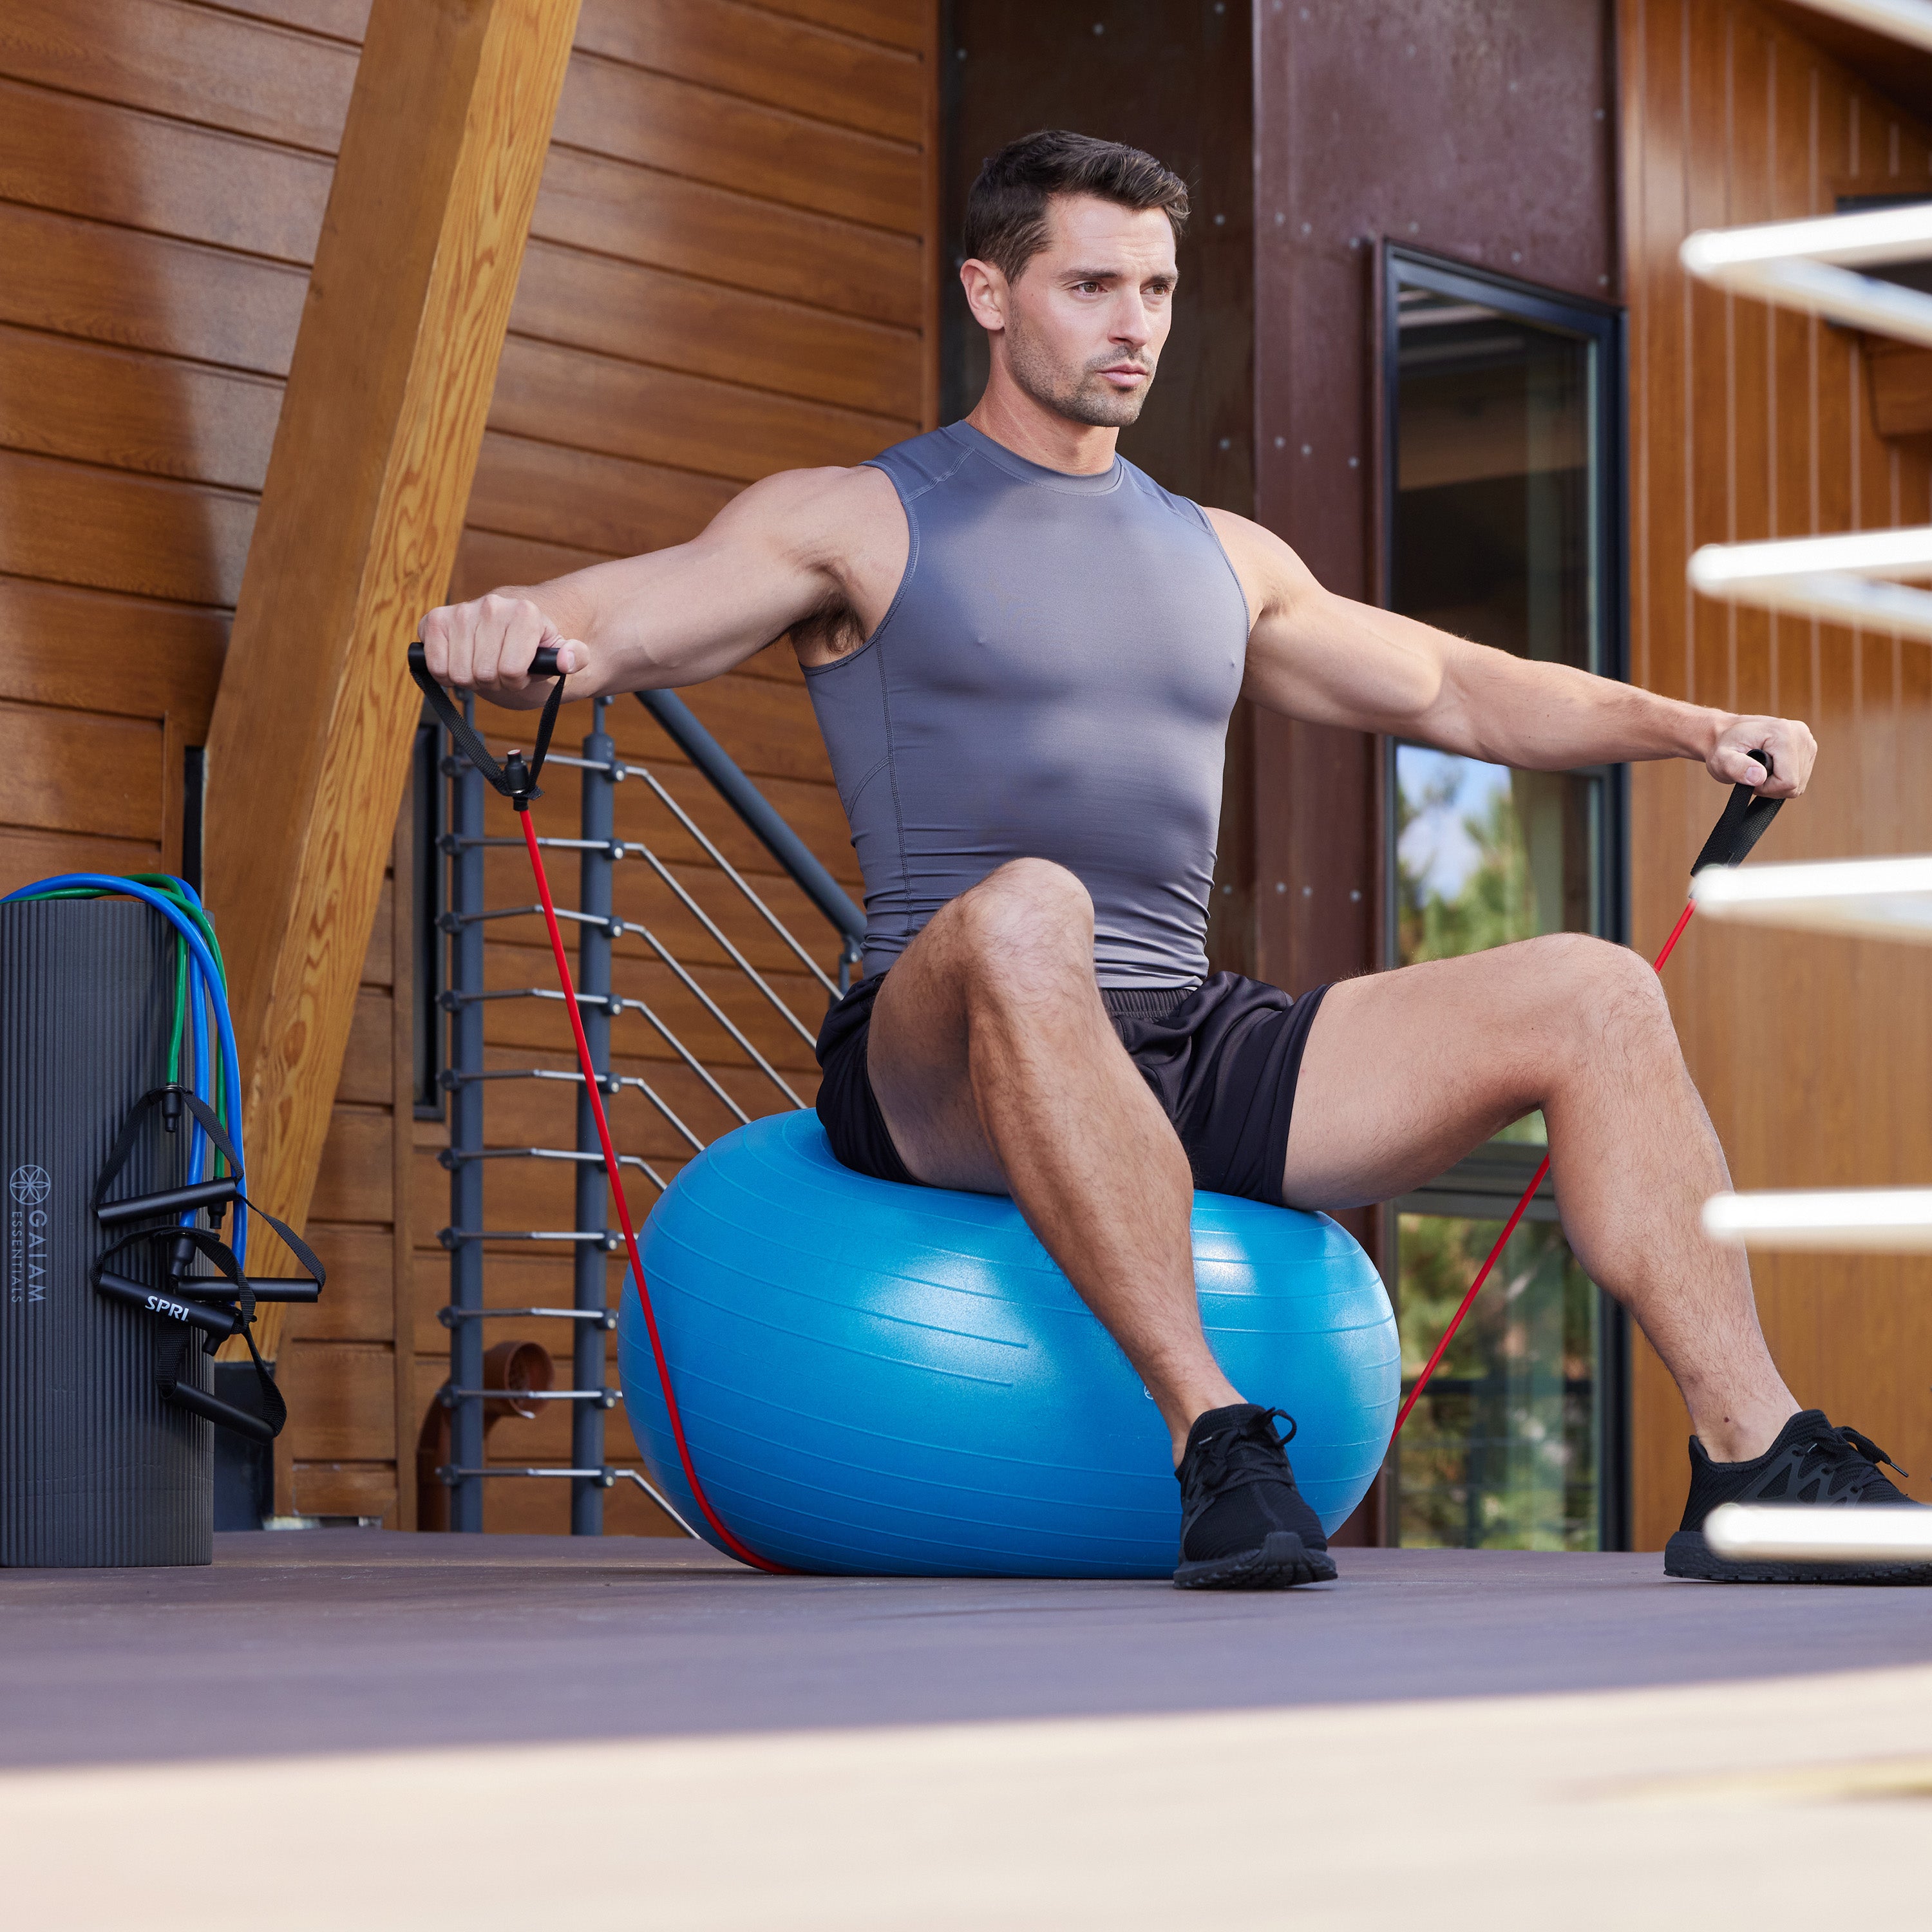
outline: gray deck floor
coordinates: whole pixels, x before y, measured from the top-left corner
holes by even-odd
[[[1190,1595],[1160,1584],[837,1580],[759,1576],[685,1540],[433,1536],[325,1530],[220,1537],[212,1569],[0,1573],[0,1764],[14,1766],[527,1740],[664,1736],[808,1726],[1177,1712],[1672,1684],[1932,1661],[1932,1592],[1720,1586],[1666,1581],[1658,1556],[1348,1550],[1339,1584],[1263,1595]]]

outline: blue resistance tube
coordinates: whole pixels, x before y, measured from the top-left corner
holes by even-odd
[[[196,958],[190,955],[190,992],[201,996],[190,1000],[195,1072],[194,1090],[199,1097],[208,1097],[208,1014],[212,1010],[216,1016],[218,1028],[226,1023],[230,1027],[225,1067],[234,1060],[233,1043],[224,977],[209,980]],[[204,1169],[212,1173],[214,1160],[205,1132],[196,1122],[190,1163],[196,1178],[206,1178]],[[224,1120],[238,1154],[242,1150],[239,1095],[231,1084],[224,1088],[227,1106]],[[200,895],[185,880],[176,878],[175,883],[196,912],[206,916]],[[238,1260],[245,1247],[245,1210],[238,1207],[237,1232],[243,1244],[236,1250]],[[214,962],[218,976],[221,970],[219,961]]]
[[[206,987],[202,969],[190,954],[188,957],[189,994],[186,1002],[193,1071],[191,1085],[198,1098],[209,1099],[212,1089],[208,1055]],[[213,1160],[204,1129],[195,1120],[190,1148],[190,1175],[196,1180],[206,1178],[212,1170]]]
[[[208,1012],[213,1012],[220,1043],[225,1090],[230,1098],[229,1132],[238,1154],[242,1154],[238,1057],[220,971],[194,923],[163,895],[129,878],[78,872],[40,880],[4,896],[0,903],[76,890],[133,898],[149,904],[166,917],[189,948],[190,981],[188,998],[194,1070],[191,1087],[199,1098],[213,1104],[207,1022]],[[197,1124],[191,1148],[190,1172],[197,1180],[210,1166],[205,1136]],[[232,1248],[238,1262],[245,1263],[247,1227],[246,1210],[237,1202]],[[200,907],[199,898],[184,880],[181,889]]]
[[[643,1231],[641,1254],[695,1468],[722,1520],[759,1554],[799,1571],[871,1575],[1166,1577],[1175,1563],[1180,1507],[1167,1431],[1131,1366],[1007,1199],[881,1182],[841,1166],[812,1113],[799,1111],[758,1120],[716,1142],[680,1173]],[[1196,1195],[1192,1236],[1203,1323],[1217,1359],[1248,1400],[1287,1409],[1298,1424],[1289,1452],[1301,1489],[1331,1531],[1356,1508],[1382,1462],[1400,1398],[1400,1341],[1384,1285],[1360,1247],[1330,1219],[1204,1192]],[[655,1480],[690,1525],[713,1541],[682,1476],[634,1292],[621,1296],[618,1360],[629,1421]]]

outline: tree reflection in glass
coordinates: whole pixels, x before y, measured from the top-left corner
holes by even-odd
[[[1594,1548],[1597,1540],[1595,1408],[1596,1293],[1553,1222],[1520,1223],[1408,1423],[1402,1440],[1396,1540],[1403,1546],[1559,1550]],[[1400,1216],[1400,1322],[1405,1385],[1415,1379],[1502,1222],[1406,1214]]]

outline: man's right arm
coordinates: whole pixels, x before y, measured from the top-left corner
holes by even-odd
[[[570,699],[698,682],[729,670],[842,594],[842,536],[872,476],[870,472],[824,470],[783,472],[751,485],[725,507],[697,538],[656,552],[591,566],[538,586],[502,587],[470,602],[438,608],[422,618],[421,634],[432,676],[510,708],[534,708],[548,695],[548,680],[532,683],[528,668],[539,647],[556,648]]]

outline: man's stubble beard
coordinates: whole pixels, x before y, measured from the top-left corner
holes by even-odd
[[[1039,349],[1028,332],[1010,320],[1006,332],[1009,368],[1018,386],[1032,398],[1070,421],[1090,427],[1124,428],[1136,422],[1151,383],[1152,368],[1148,367],[1149,380],[1133,392],[1117,391],[1100,378],[1097,371],[1124,359],[1116,352],[1071,377]]]

